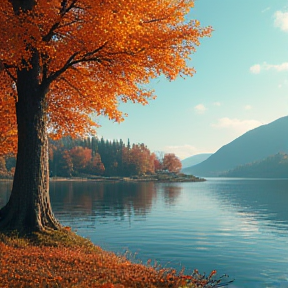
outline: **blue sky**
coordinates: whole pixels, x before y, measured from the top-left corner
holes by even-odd
[[[174,153],[181,159],[201,153],[213,153],[223,146],[249,130],[288,115],[288,0],[196,0],[194,9],[189,13],[189,18],[199,20],[202,26],[212,25],[214,31],[211,38],[203,39],[196,53],[192,55],[189,65],[194,67],[197,72],[193,77],[184,79],[179,78],[171,83],[162,77],[149,84],[149,88],[156,89],[157,99],[151,101],[146,107],[139,104],[120,104],[120,110],[130,115],[120,124],[111,122],[103,117],[97,119],[102,127],[97,130],[98,136],[107,139],[122,139],[125,143],[129,138],[131,143],[145,143],[151,151],[161,151]]]

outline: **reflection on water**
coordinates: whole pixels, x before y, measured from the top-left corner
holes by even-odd
[[[229,181],[225,179],[213,179],[210,183],[210,189],[225,206],[233,207],[234,210],[238,210],[238,212],[243,214],[248,213],[253,213],[259,217],[264,217],[269,220],[288,225],[288,180],[282,179],[277,180],[253,179],[242,180],[236,179],[232,179]],[[217,183],[217,185],[213,184]]]
[[[155,259],[162,263],[179,267],[184,266],[189,270],[197,268],[202,272],[209,272],[215,268],[219,274],[226,273],[237,280],[231,287],[245,288],[256,287],[288,287],[288,180],[240,179],[222,179],[218,178],[199,183],[106,183],[84,182],[51,182],[50,191],[53,210],[63,224],[71,226],[80,234],[90,238],[93,242],[107,249],[122,253],[126,249],[138,253],[138,257],[144,261],[150,258]],[[7,203],[11,183],[0,182],[0,207]]]
[[[78,221],[78,216],[89,218],[90,225],[97,220],[100,223],[107,223],[110,221],[125,221],[126,218],[130,219],[129,222],[131,225],[131,217],[136,221],[141,221],[145,218],[146,214],[151,212],[153,202],[157,202],[157,197],[162,197],[166,206],[175,205],[177,198],[180,194],[182,187],[164,184],[156,190],[155,182],[129,183],[102,183],[80,182],[52,182],[50,185],[50,193],[53,209],[56,214],[59,213],[70,221]]]
[[[52,203],[56,202],[60,209],[65,213],[69,213],[71,211],[71,207],[81,207],[81,212],[89,214],[104,217],[108,215],[114,215],[119,216],[132,213],[136,215],[144,216],[151,211],[153,202],[161,195],[167,205],[175,205],[177,198],[181,193],[182,187],[164,184],[160,188],[158,185],[158,194],[154,182],[132,183],[97,183],[97,184],[89,182],[52,182],[50,185],[50,194]]]
[[[50,184],[50,193],[52,202],[57,202],[57,205],[61,205],[61,210],[64,212],[70,212],[72,207],[80,206],[82,212],[93,215],[104,217],[108,215],[115,215],[119,216],[132,213],[143,216],[150,212],[153,202],[157,199],[157,194],[154,182],[132,183],[104,183],[91,184],[91,182],[54,182]],[[181,187],[167,186],[163,188],[165,201],[168,205],[172,205],[176,200],[181,191]]]
[[[162,184],[160,189],[162,189],[164,195],[164,199],[165,203],[169,206],[170,205],[177,205],[177,198],[179,197],[182,190],[182,186],[178,186],[177,184],[171,185],[173,184]]]

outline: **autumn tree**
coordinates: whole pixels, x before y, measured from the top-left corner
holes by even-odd
[[[90,115],[105,115],[110,119],[119,122],[123,120],[123,115],[118,109],[118,103],[130,101],[146,104],[149,99],[154,97],[153,91],[146,90],[145,85],[152,79],[162,74],[172,81],[179,75],[192,75],[195,71],[187,66],[186,61],[199,43],[200,37],[210,36],[211,28],[201,28],[197,20],[187,21],[187,16],[193,5],[193,0],[175,0],[171,1],[147,0],[138,1],[126,0],[2,0],[0,8],[0,37],[1,41],[0,52],[1,114],[6,117],[0,123],[1,139],[5,144],[5,150],[12,149],[15,142],[6,140],[18,131],[17,141],[18,145],[16,166],[12,191],[9,201],[0,211],[0,230],[37,231],[48,229],[61,229],[60,225],[52,213],[49,197],[48,148],[47,132],[56,138],[67,135],[78,136],[89,132],[97,124],[90,120]],[[8,128],[3,127],[8,122]]]
[[[92,159],[92,150],[85,147],[77,146],[70,150],[69,153],[72,159],[73,167],[76,170],[80,172],[85,172],[85,170],[91,161]]]
[[[154,163],[155,171],[163,170],[163,162],[165,153],[162,151],[156,151],[155,154],[156,158],[155,156]]]
[[[127,162],[128,166],[130,166],[130,169],[129,174],[132,175],[141,175],[147,173],[153,173],[155,172],[154,165],[154,156],[152,156],[149,149],[142,143],[137,145],[133,144],[132,148],[128,151],[129,158],[124,162],[128,161]]]
[[[1,95],[2,91],[0,92],[0,150],[0,157],[9,153],[12,153],[16,151],[17,143],[17,131],[15,123],[16,122],[15,107],[15,102],[13,98],[6,95],[7,96]],[[1,84],[1,79],[0,82]]]
[[[8,176],[8,172],[7,171],[5,158],[0,156],[0,179],[2,178],[6,178]]]
[[[66,177],[71,177],[74,171],[73,163],[72,159],[68,150],[63,150],[65,151],[62,151],[58,160],[58,171],[54,171],[56,175],[60,175]]]
[[[155,171],[158,171],[163,169],[163,158],[162,160],[157,157],[155,153],[154,156],[155,154],[154,159],[154,167]]]
[[[96,175],[103,175],[105,171],[105,168],[101,160],[101,157],[99,153],[95,153],[95,154],[92,158],[90,162],[87,167],[88,168],[87,171],[88,173]]]
[[[176,173],[180,172],[181,168],[182,168],[182,164],[179,158],[173,153],[168,153],[164,155],[163,162],[163,168],[164,170],[168,170],[170,172],[176,172]]]

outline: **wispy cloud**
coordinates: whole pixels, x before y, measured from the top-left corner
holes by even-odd
[[[216,106],[220,107],[221,105],[221,103],[219,102],[214,102],[213,105]]]
[[[248,131],[257,127],[262,126],[260,125],[264,124],[257,120],[247,120],[231,119],[227,117],[223,117],[225,118],[218,119],[218,122],[211,125],[213,128],[220,129],[231,129],[238,133],[240,133],[242,134]]]
[[[203,114],[207,109],[203,104],[199,104],[195,106],[194,109],[198,114]]]
[[[264,13],[270,10],[272,8],[268,7],[264,9],[260,12],[263,13]]]
[[[187,144],[183,144],[185,145],[173,146],[166,146],[163,148],[163,152],[168,153],[173,153],[182,160],[186,158],[197,154],[206,153],[210,153],[210,151],[207,151],[199,149],[194,146]]]
[[[265,63],[264,68],[266,70],[275,70],[279,72],[286,71],[288,71],[288,62],[284,62],[284,63],[278,65],[274,65],[268,64]]]
[[[288,12],[277,11],[274,15],[274,25],[279,28],[283,31],[288,32]]]
[[[244,110],[251,110],[252,108],[252,106],[250,105],[245,105],[244,108]]]
[[[288,62],[284,62],[280,64],[269,64],[265,62],[264,63],[260,65],[261,64],[256,64],[250,67],[250,72],[254,74],[258,74],[262,71],[274,70],[275,71],[279,72],[288,71]]]
[[[254,74],[259,74],[261,71],[261,66],[258,64],[254,65],[250,67],[250,72]]]

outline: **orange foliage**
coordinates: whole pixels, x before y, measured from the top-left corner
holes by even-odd
[[[80,146],[76,146],[69,151],[70,157],[72,158],[73,166],[74,167],[78,170],[80,170],[80,171],[86,168],[86,167],[90,162],[92,158],[92,150],[87,148],[87,147],[84,148]]]
[[[162,170],[162,165],[161,161],[157,158],[155,154],[153,155],[155,155],[154,158],[154,163],[155,171]]]
[[[132,288],[165,287],[170,288],[183,286],[188,287],[204,287],[208,284],[214,283],[211,278],[217,271],[212,271],[209,277],[201,276],[197,271],[190,275],[183,275],[183,273],[178,273],[173,269],[156,268],[150,265],[136,264],[130,262],[124,257],[115,255],[114,253],[104,251],[99,248],[97,252],[83,249],[75,247],[71,248],[61,247],[41,247],[37,246],[19,247],[8,246],[0,241],[0,278],[1,288],[16,287],[72,287],[117,288],[131,287]]]
[[[173,153],[167,153],[169,154],[165,154],[163,160],[163,169],[168,170],[170,172],[179,172],[181,170],[182,166],[182,164],[179,158]]]
[[[95,123],[89,119],[91,115],[107,115],[110,119],[121,122],[124,116],[118,109],[118,101],[130,101],[146,104],[147,100],[154,97],[153,91],[146,90],[144,86],[149,80],[163,74],[172,81],[179,75],[193,75],[194,69],[186,66],[186,61],[199,43],[199,38],[211,35],[211,27],[201,28],[197,20],[186,21],[185,17],[194,4],[193,0],[160,1],[156,0],[112,0],[106,1],[84,0],[37,0],[33,10],[13,12],[12,4],[18,2],[14,0],[2,0],[0,8],[0,36],[2,45],[0,47],[0,83],[1,87],[0,98],[0,144],[8,152],[14,149],[16,132],[15,109],[17,78],[17,70],[30,69],[33,64],[30,60],[33,53],[39,55],[39,68],[38,83],[49,88],[46,95],[48,111],[49,132],[57,138],[68,134],[76,136],[89,132]],[[11,136],[13,141],[6,140]]]
[[[151,174],[155,172],[154,164],[155,154],[151,153],[149,149],[143,144],[144,143],[136,145],[134,143],[131,149],[124,147],[122,153],[123,157],[122,162],[123,160],[124,165],[128,166],[131,174],[138,175],[142,175],[146,173]]]
[[[0,155],[0,179],[6,177],[6,176],[8,173],[7,174],[6,163],[4,157],[1,157]]]
[[[0,94],[0,156],[8,154],[15,151],[17,146],[17,132],[15,122],[16,124],[15,105],[15,100],[7,95],[3,95],[3,96]],[[1,93],[5,92],[1,89]]]
[[[100,175],[103,175],[105,168],[101,160],[101,157],[99,153],[96,153],[92,158],[92,159],[89,166],[89,170],[88,172]]]

